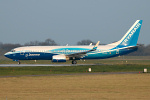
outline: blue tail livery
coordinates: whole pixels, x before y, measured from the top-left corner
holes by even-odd
[[[136,51],[138,47],[137,48],[137,43],[140,31],[142,24],[142,20],[137,20],[127,32],[120,40],[114,43],[109,44],[105,45],[99,45],[100,41],[97,42],[96,45],[92,46],[53,46],[32,46],[20,47],[12,49],[11,51],[4,54],[6,57],[18,62],[18,64],[20,64],[20,60],[50,60],[53,62],[65,62],[68,60],[72,60],[72,64],[77,64],[77,60],[84,59],[104,59],[114,57],[121,55],[128,54],[128,53]]]
[[[142,23],[142,20],[137,20],[133,25],[127,32],[124,36],[120,41],[119,47],[120,46],[136,46],[137,44],[138,39],[141,27]]]

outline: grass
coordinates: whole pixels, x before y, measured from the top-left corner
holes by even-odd
[[[73,75],[57,76],[27,77],[18,77],[4,78],[0,78],[0,90],[1,88],[0,95],[0,100],[6,100],[4,99],[11,100],[128,100],[126,99],[133,100],[149,100],[150,96],[149,94],[150,88],[150,82],[149,77],[150,79],[150,74],[120,74],[122,75],[117,74],[115,75]]]
[[[34,67],[0,67],[0,76],[7,76],[24,75],[38,75],[45,74],[43,75],[52,74],[58,74],[75,73],[84,73],[88,72],[88,68],[92,68],[92,72],[129,72],[138,71],[142,72],[144,68],[147,68],[149,72],[150,66],[150,61],[149,56],[141,56],[143,57],[135,56],[129,56],[131,57],[126,56],[124,57],[117,57],[109,59],[98,60],[94,60],[78,61],[78,64],[108,64],[110,65],[105,65],[87,66],[61,66],[57,67],[53,66],[49,67],[38,67],[40,66]],[[24,60],[20,62],[23,64],[70,64],[71,62],[72,61],[68,61],[65,63],[53,63],[49,60],[40,60],[36,62],[32,60]],[[18,62],[15,62],[9,59],[0,59],[0,64],[15,64]]]
[[[43,67],[39,66],[35,67],[0,67],[0,76],[8,76],[25,75],[42,75],[55,74],[59,74],[76,73],[86,73],[88,72],[88,68],[91,68],[92,70],[92,72],[135,72],[140,71],[138,72],[143,72],[143,69],[146,68],[147,68],[149,71],[150,67],[149,65],[97,65],[91,66],[92,65],[88,66],[60,66],[54,67],[56,66],[49,66],[51,67],[47,66]]]
[[[140,57],[143,59],[138,59],[134,57],[130,57],[125,59],[119,58],[100,60],[77,61],[82,64],[90,64],[110,64],[108,65],[83,66],[64,66],[38,67],[40,66],[34,67],[0,67],[0,100],[117,100],[128,100],[126,99],[133,100],[149,100],[150,96],[149,94],[150,88],[150,74],[140,73],[142,74],[89,74],[91,75],[86,74],[70,75],[67,73],[88,73],[88,68],[91,68],[93,73],[104,72],[143,72],[144,68],[150,69],[150,59],[147,57]],[[24,64],[51,64],[51,61],[37,61],[36,63],[33,61],[20,61]],[[1,59],[0,64],[15,64],[17,63],[7,59]],[[56,76],[58,75],[46,76],[32,76],[28,77],[24,76],[25,75],[48,75],[50,74],[67,74],[69,75],[62,75]],[[22,77],[4,77],[7,76],[19,76],[22,75]],[[63,64],[67,64],[72,63],[69,61]]]

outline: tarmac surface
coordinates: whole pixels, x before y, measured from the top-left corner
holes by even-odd
[[[92,66],[97,65],[105,65],[103,64],[0,64],[0,67],[25,67],[36,66],[34,67],[39,66],[81,66],[94,65]]]

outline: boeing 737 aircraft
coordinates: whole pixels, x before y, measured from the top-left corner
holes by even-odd
[[[20,64],[20,60],[52,60],[52,62],[65,62],[68,60],[72,60],[72,64],[77,64],[77,61],[75,60],[86,59],[102,59],[114,57],[121,55],[127,54],[131,52],[136,51],[138,47],[137,44],[138,39],[142,23],[142,20],[137,20],[127,32],[122,38],[122,39],[114,43],[109,44],[105,45],[99,45],[100,41],[97,42],[95,46],[91,47],[93,46],[32,46],[20,47],[12,49],[11,51],[4,54],[7,57],[14,60],[14,61],[18,61],[18,64]]]

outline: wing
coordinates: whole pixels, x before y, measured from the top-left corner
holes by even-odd
[[[81,58],[85,56],[88,52],[95,51],[97,48],[100,42],[99,40],[94,47],[90,50],[84,52],[80,52],[72,54],[66,55],[68,57],[73,59],[77,58]]]

